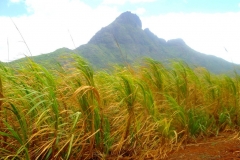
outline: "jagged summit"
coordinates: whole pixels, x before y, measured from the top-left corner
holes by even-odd
[[[140,39],[145,39],[142,28],[142,23],[140,19],[137,15],[132,13],[129,11],[127,11],[118,16],[112,23],[105,27],[104,27],[93,36],[88,43],[89,44],[100,44],[100,43],[113,49],[117,49],[116,43],[116,39],[119,44],[129,43],[127,44],[132,44]]]
[[[142,23],[140,19],[137,15],[130,12],[131,11],[127,11],[123,13],[118,17],[117,17],[115,21],[113,22],[118,23],[119,23],[123,25],[131,25],[138,28],[142,28]]]

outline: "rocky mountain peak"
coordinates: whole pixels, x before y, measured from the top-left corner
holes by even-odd
[[[130,25],[138,28],[142,28],[142,23],[140,19],[137,15],[132,13],[129,11],[123,13],[118,17],[116,18],[115,23],[119,23],[125,25]]]

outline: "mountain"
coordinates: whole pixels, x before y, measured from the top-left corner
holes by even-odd
[[[116,63],[126,62],[130,63],[141,57],[147,56],[157,60],[169,58],[171,57],[165,53],[164,55],[167,42],[163,39],[160,39],[152,33],[151,33],[149,29],[142,30],[142,25],[141,21],[138,16],[129,12],[125,12],[120,15],[116,20],[106,27],[103,28],[94,35],[86,45],[83,45],[77,48],[76,51],[88,59],[94,64],[107,64],[107,62]]]
[[[37,62],[42,62],[46,60],[50,62],[59,57],[63,55],[67,56],[71,52],[77,53],[86,59],[96,68],[104,68],[109,66],[109,64],[118,63],[132,63],[144,57],[150,57],[156,60],[160,61],[165,62],[172,59],[182,60],[186,62],[190,65],[205,67],[212,72],[217,73],[222,73],[232,71],[234,64],[217,57],[200,53],[196,51],[191,48],[181,39],[175,39],[167,41],[163,39],[159,38],[147,28],[143,30],[142,27],[142,23],[140,19],[137,15],[130,12],[124,12],[118,17],[112,23],[98,31],[90,40],[87,44],[80,46],[74,50],[71,50],[64,48],[57,50],[54,52],[34,57]]]

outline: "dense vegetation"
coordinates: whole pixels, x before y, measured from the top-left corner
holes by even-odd
[[[13,67],[9,64],[0,64],[0,159],[98,159],[114,159],[124,157],[161,159],[171,150],[197,138],[206,138],[227,130],[237,130],[240,123],[239,114],[239,101],[240,77],[237,73],[232,77],[222,75],[218,76],[211,74],[204,68],[191,69],[185,62],[173,62],[170,68],[165,68],[160,62],[150,59],[146,59],[143,65],[132,67],[127,65],[123,66],[114,66],[112,70],[107,72],[102,70],[95,73],[89,64],[80,57],[74,56],[71,65],[54,67],[55,70],[47,69],[29,59],[24,66]]]

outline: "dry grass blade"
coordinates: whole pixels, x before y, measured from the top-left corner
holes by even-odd
[[[28,46],[25,40],[20,31],[15,23],[12,19],[13,18],[10,18],[12,22],[16,28],[19,33],[21,37],[29,52],[32,57],[32,54],[29,47]]]
[[[75,97],[81,93],[81,96],[85,95],[87,92],[92,91],[93,91],[96,98],[98,102],[99,105],[100,103],[100,96],[96,88],[92,86],[82,86],[78,88],[73,94],[73,98],[77,98]]]

